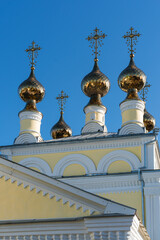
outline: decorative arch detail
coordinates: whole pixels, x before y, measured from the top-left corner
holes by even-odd
[[[100,173],[107,172],[110,165],[111,164],[116,161],[120,161],[120,160],[124,161],[130,165],[131,169],[131,170],[138,169],[140,166],[140,161],[138,157],[134,154],[128,151],[122,150],[115,150],[117,151],[113,151],[105,155],[100,161],[97,168],[97,172]]]
[[[24,166],[32,168],[32,167],[34,168],[38,168],[36,169],[40,170],[40,172],[50,176],[52,175],[52,172],[50,166],[43,160],[42,159],[33,157],[34,158],[30,157],[32,158],[26,158],[20,161],[19,164],[24,165]]]
[[[144,127],[142,127],[137,124],[133,123],[130,123],[122,127],[119,131],[119,135],[124,135],[133,134],[144,133]]]
[[[86,174],[90,173],[94,173],[96,172],[96,168],[95,165],[91,159],[84,155],[80,154],[70,154],[61,159],[55,166],[53,172],[53,176],[62,176],[65,169],[67,167],[72,164],[79,164],[85,168]]]

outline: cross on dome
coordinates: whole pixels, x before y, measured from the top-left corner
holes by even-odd
[[[92,55],[96,54],[95,55],[94,61],[98,61],[98,60],[97,56],[100,55],[100,50],[98,50],[98,47],[101,47],[103,45],[102,40],[103,39],[108,35],[105,34],[101,32],[103,31],[100,31],[97,27],[93,30],[93,34],[92,32],[91,35],[86,38],[89,42],[90,40],[90,45],[88,45],[92,48],[95,48],[93,49],[92,50],[93,54]]]
[[[131,27],[129,32],[125,33],[127,34],[122,37],[125,39],[126,39],[126,43],[128,47],[129,53],[130,51],[130,56],[131,58],[135,56],[134,55],[136,48],[134,48],[134,44],[135,46],[138,40],[137,41],[137,37],[140,37],[141,34],[137,33],[137,30],[133,30],[135,29]]]
[[[64,108],[66,101],[66,100],[69,96],[65,94],[63,90],[62,89],[61,94],[57,95],[59,96],[55,98],[58,100],[58,104],[61,112],[61,114],[63,114]]]
[[[28,46],[30,47],[24,51],[28,52],[28,56],[30,60],[31,69],[34,70],[36,65],[35,57],[36,59],[38,55],[38,51],[42,49],[36,44],[34,43],[36,42],[32,41],[32,46]]]
[[[146,84],[142,90],[140,91],[140,95],[143,101],[146,101],[147,99],[147,94],[149,90],[150,89],[147,89],[151,87],[150,83],[149,85],[147,81]]]

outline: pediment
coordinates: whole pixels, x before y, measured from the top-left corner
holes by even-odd
[[[70,217],[70,213],[71,214],[76,217],[111,213],[118,214],[135,214],[135,209],[113,202],[109,200],[90,193],[83,190],[75,187],[43,174],[21,165],[13,162],[4,158],[0,158],[0,177],[1,189],[4,189],[1,192],[1,198],[5,204],[6,210],[7,212],[7,201],[9,207],[14,204],[18,209],[17,203],[18,201],[20,207],[31,207],[30,211],[35,211],[36,208],[38,213],[38,211],[45,212],[46,214],[45,216],[38,216],[41,218],[48,217],[46,211],[48,211],[48,216],[54,218],[61,217]],[[54,209],[57,211],[57,215],[53,213],[56,211]],[[21,218],[26,218],[26,216],[21,216]],[[52,208],[53,215],[51,215],[51,210]],[[27,214],[27,209],[25,214],[23,215]],[[30,206],[30,201],[32,204]],[[58,213],[61,212],[62,214]]]

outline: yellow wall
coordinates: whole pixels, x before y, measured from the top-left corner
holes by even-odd
[[[125,125],[125,122],[129,121],[133,121],[136,120],[141,122],[142,124],[143,122],[143,115],[142,111],[141,111],[137,109],[131,109],[124,111],[122,114],[122,125]]]
[[[104,197],[116,202],[132,207],[136,209],[137,209],[137,214],[142,221],[142,210],[141,193],[140,191],[138,192],[131,192],[125,193],[127,192],[121,193],[123,192],[119,193],[114,193],[104,194],[100,194],[100,196]]]
[[[38,120],[27,119],[23,119],[25,120],[21,120],[20,127],[20,131],[27,130],[29,130],[27,131],[24,132],[29,132],[30,129],[31,130],[35,131],[39,133],[40,131],[40,122],[36,121]],[[35,134],[34,131],[33,134]]]
[[[54,168],[58,161],[64,157],[71,154],[82,154],[90,158],[94,163],[97,168],[98,164],[102,157],[111,152],[117,150],[122,150],[122,149],[130,152],[134,154],[140,159],[141,159],[141,148],[140,146],[138,147],[134,147],[111,149],[90,150],[86,151],[82,151],[66,152],[59,153],[45,154],[30,155],[22,156],[15,156],[13,157],[13,161],[18,162],[26,158],[33,157],[41,158],[42,159],[48,163],[52,170],[52,172]],[[84,169],[78,165],[73,164],[73,170],[72,167],[68,167],[66,170],[66,175],[77,175],[84,174]],[[119,166],[119,162],[116,168],[119,173],[119,171],[117,167]],[[125,169],[129,169],[126,166],[125,164]],[[78,169],[75,168],[78,167]],[[75,174],[72,173],[75,172]],[[121,158],[120,160],[122,160]],[[128,173],[128,170],[127,171]]]
[[[62,200],[56,202],[55,198],[51,199],[50,200],[48,195],[44,196],[43,196],[41,191],[37,194],[35,189],[31,191],[30,192],[29,187],[28,187],[24,189],[23,185],[17,186],[17,182],[11,183],[11,181],[10,180],[6,181],[5,182],[4,177],[0,179],[0,220],[25,219],[51,218],[63,218],[72,217],[89,216],[89,211],[86,211],[84,214],[81,207],[78,211],[75,206],[69,207],[69,202],[64,205],[62,204]],[[96,213],[94,214],[98,214],[100,213]]]
[[[64,171],[63,176],[70,176],[81,175],[85,175],[86,173],[85,169],[82,165],[78,164],[72,164],[68,166],[67,166]]]
[[[131,172],[131,168],[129,164],[124,161],[116,161],[111,164],[110,165],[108,168],[108,173],[115,173],[120,172],[118,173],[127,172]]]

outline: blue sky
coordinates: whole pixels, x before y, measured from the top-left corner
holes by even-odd
[[[59,112],[56,97],[63,89],[70,97],[67,102],[64,117],[66,122],[73,129],[73,135],[79,134],[85,122],[85,116],[83,112],[83,108],[90,99],[81,92],[81,82],[84,76],[92,70],[93,66],[93,57],[88,43],[85,39],[92,31],[96,26],[107,34],[99,61],[99,66],[102,72],[107,75],[111,83],[111,88],[108,94],[102,98],[102,102],[108,109],[106,116],[106,124],[109,132],[117,132],[121,125],[121,113],[119,107],[120,102],[127,96],[118,86],[117,79],[120,73],[129,64],[129,56],[125,42],[122,37],[126,32],[132,26],[142,34],[137,45],[137,52],[135,56],[135,64],[144,71],[147,76],[148,82],[152,85],[148,94],[147,109],[156,119],[156,125],[160,127],[159,105],[160,101],[160,56],[160,16],[159,12],[160,6],[160,1],[151,0],[120,0],[101,0],[97,1],[93,0],[63,0],[59,1],[53,0],[30,0],[24,1],[20,0],[0,1],[0,45],[1,49],[0,54],[1,69],[0,74],[1,91],[0,98],[0,106],[1,110],[0,115],[1,120],[0,129],[1,134],[0,145],[12,144],[16,136],[18,136],[20,127],[18,113],[24,108],[25,104],[20,98],[17,90],[20,83],[27,79],[30,73],[29,61],[25,50],[33,40],[42,48],[38,56],[36,70],[35,69],[36,78],[42,83],[46,90],[46,95],[42,102],[37,104],[37,109],[43,113],[43,118],[41,128],[42,137],[46,140],[51,139],[50,132],[51,127],[59,120]]]

